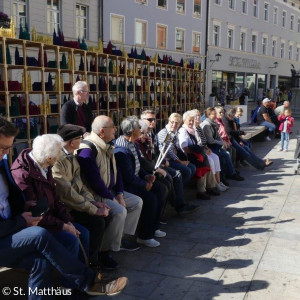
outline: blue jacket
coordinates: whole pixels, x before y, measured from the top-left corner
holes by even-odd
[[[150,173],[147,173],[141,166],[138,176],[135,175],[135,160],[134,156],[131,152],[129,148],[121,147],[116,144],[116,149],[115,147],[114,153],[118,167],[118,170],[120,170],[122,174],[123,182],[125,186],[125,190],[126,190],[126,186],[137,186],[146,187],[147,182],[144,180],[145,176]],[[135,143],[135,147],[139,158],[140,164],[141,162],[141,154],[139,149],[137,145]]]
[[[2,219],[0,216],[0,238],[14,233],[28,226],[27,225],[25,219],[21,215],[24,211],[25,198],[23,194],[19,188],[14,181],[11,174],[7,156],[5,155],[2,161],[8,181],[9,187],[9,195],[8,199],[10,206],[12,215],[10,219]]]

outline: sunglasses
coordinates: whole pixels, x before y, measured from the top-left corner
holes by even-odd
[[[150,123],[156,121],[156,118],[146,118],[145,120],[149,121]]]

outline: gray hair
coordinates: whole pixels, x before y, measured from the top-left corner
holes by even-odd
[[[110,119],[109,117],[104,115],[99,115],[101,116],[97,116],[94,120],[92,124],[92,130],[95,134],[99,135],[98,134],[101,128],[103,128],[107,126]]]
[[[186,111],[183,115],[182,120],[183,118],[183,122],[185,122],[185,120],[189,117],[194,117],[195,114],[194,113],[192,110],[190,110]]]
[[[235,116],[236,112],[236,108],[234,107],[235,108],[230,108],[226,111],[225,115],[227,116],[225,117],[233,118]]]
[[[192,113],[194,117],[198,114],[202,115],[201,114],[200,111],[198,109],[194,109],[189,111],[193,112]]]
[[[141,128],[142,133],[143,132],[147,132],[147,131],[149,127],[147,123],[142,120],[139,120],[139,124]]]
[[[122,131],[125,136],[131,136],[133,131],[137,129],[139,126],[139,119],[135,116],[129,116],[122,121],[120,126]]]
[[[85,81],[77,81],[73,86],[72,88],[73,96],[75,96],[77,92],[82,90],[83,88],[88,86],[87,82]]]
[[[63,143],[63,139],[57,134],[43,134],[45,135],[38,136],[34,139],[32,147],[32,154],[39,164],[43,164],[46,162],[47,158],[50,158],[57,157],[61,151]]]
[[[151,114],[156,115],[155,111],[153,110],[146,110],[142,112],[141,115],[141,119],[145,118],[147,114]]]

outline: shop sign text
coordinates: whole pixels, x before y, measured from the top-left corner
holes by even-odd
[[[230,60],[229,66],[239,67],[248,68],[256,69],[260,69],[260,64],[257,60],[244,58],[230,56],[229,60]]]

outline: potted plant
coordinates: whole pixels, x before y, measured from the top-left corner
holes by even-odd
[[[8,14],[6,14],[2,12],[0,12],[0,27],[6,28],[10,28],[10,20],[7,15]]]

